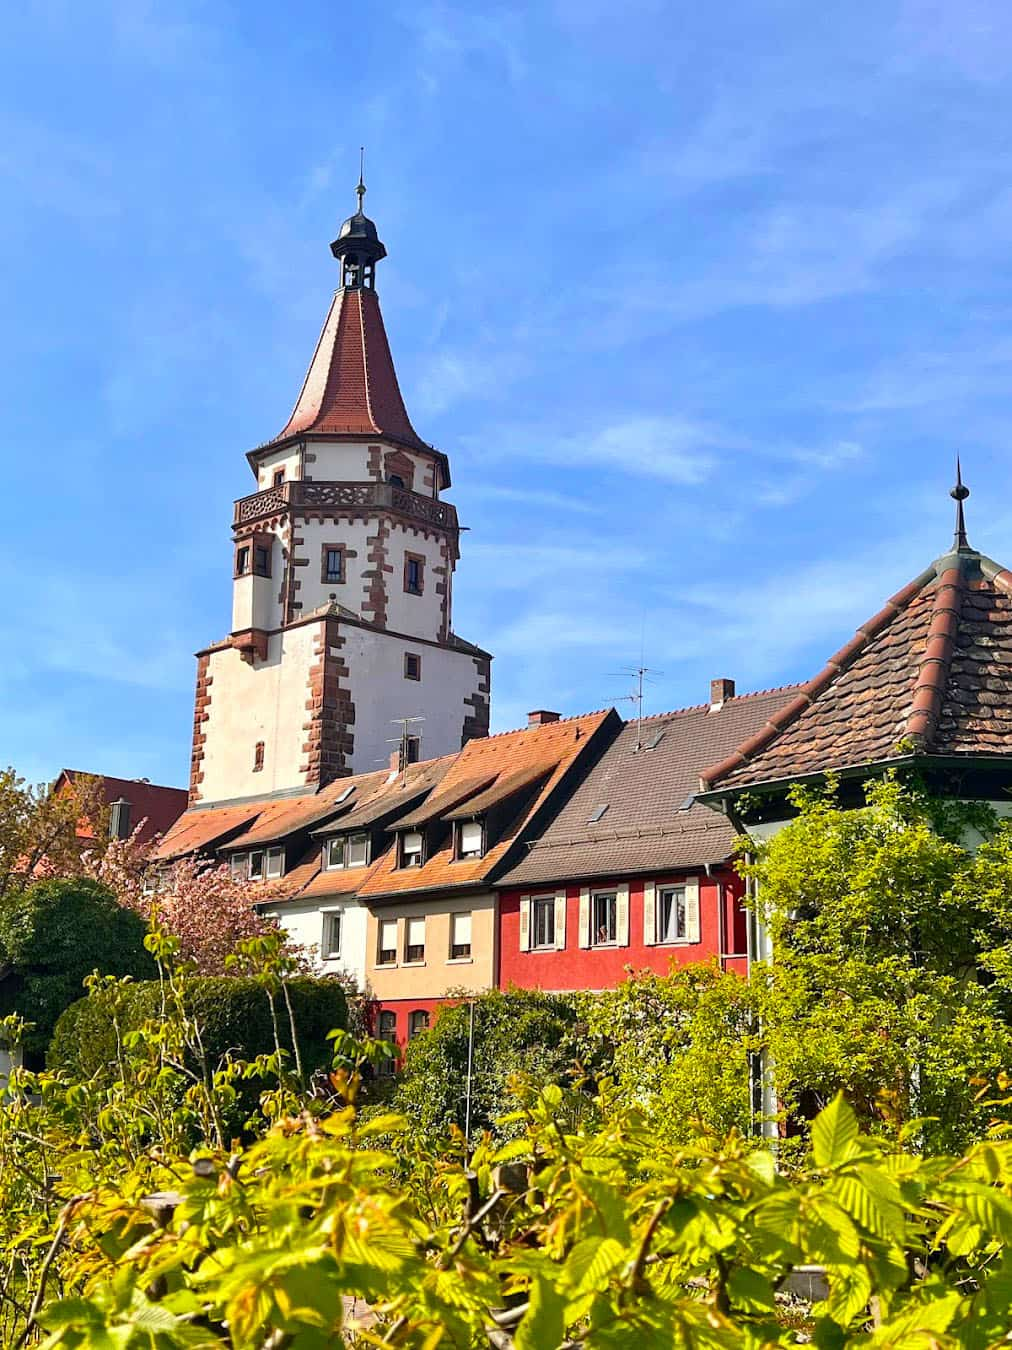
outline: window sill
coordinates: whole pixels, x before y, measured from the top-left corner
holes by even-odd
[[[539,954],[550,953],[565,950],[565,948],[554,945],[545,945],[541,946],[533,946],[528,949],[531,954]]]
[[[446,959],[446,964],[473,964],[474,957],[463,957],[455,958],[451,957]]]
[[[390,970],[398,968],[398,962],[376,962],[374,968],[378,970]]]
[[[693,940],[686,938],[681,938],[679,939],[657,941],[652,945],[660,947],[692,946],[699,945],[700,939]]]
[[[400,968],[415,968],[424,967],[426,964],[425,960],[419,961],[404,961],[399,964]]]

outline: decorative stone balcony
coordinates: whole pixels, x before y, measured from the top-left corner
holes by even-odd
[[[346,482],[296,481],[286,482],[235,501],[234,525],[238,526],[289,511],[337,508],[352,508],[368,511],[390,511],[451,530],[457,530],[456,510],[452,505],[388,483],[371,481]]]

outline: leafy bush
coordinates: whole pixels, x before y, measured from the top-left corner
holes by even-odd
[[[35,1025],[24,1037],[23,1047],[29,1056],[44,1052],[60,1013],[81,996],[85,978],[96,969],[104,974],[149,979],[156,973],[156,965],[143,943],[148,926],[141,917],[121,907],[110,890],[92,879],[75,878],[40,882],[20,892],[7,895],[0,909],[0,962],[5,968],[5,977],[0,983],[0,1017],[15,1013]]]
[[[536,990],[491,991],[474,999],[474,1042],[471,1078],[471,1131],[486,1129],[516,1106],[516,1097],[509,1085],[515,1075],[539,1085],[569,1080],[575,1053],[574,1030],[578,1017],[573,1000]],[[420,1130],[441,1134],[451,1125],[465,1127],[470,1010],[467,1001],[439,1009],[433,1028],[410,1041],[394,1101],[395,1108],[414,1120]]]
[[[80,1081],[117,1066],[117,1019],[121,1037],[162,1016],[164,989],[157,980],[100,990],[70,1006],[58,1020],[48,1054],[48,1066]],[[185,985],[185,1009],[198,1027],[206,1058],[213,1069],[230,1051],[233,1057],[248,1060],[274,1051],[274,1033],[270,1005],[266,991],[256,979],[237,977],[193,977]],[[297,977],[286,982],[303,1065],[307,1075],[331,1062],[328,1032],[346,1027],[346,1000],[340,985],[332,979]],[[283,996],[277,998],[279,1039],[283,1049],[293,1050],[287,1011]]]

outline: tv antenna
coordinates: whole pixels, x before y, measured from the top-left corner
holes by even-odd
[[[412,734],[412,727],[421,725],[426,720],[424,716],[407,716],[390,720],[392,725],[401,727],[400,736],[389,738],[386,743],[399,746],[398,761],[399,771],[402,772],[409,763],[421,758],[421,746],[422,736],[420,731],[416,734]],[[416,741],[418,746],[418,754],[412,759],[410,755],[411,741]]]
[[[644,691],[644,686],[654,684],[656,681],[647,677],[652,676],[661,676],[663,672],[649,668],[642,664],[635,667],[625,667],[613,674],[629,677],[634,681],[634,688],[632,693],[618,696],[615,701],[624,701],[631,702],[636,710],[637,733],[635,751],[642,749],[642,730]]]

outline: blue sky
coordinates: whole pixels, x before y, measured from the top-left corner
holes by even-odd
[[[182,784],[188,763],[195,650],[228,630],[231,501],[252,488],[243,452],[280,429],[296,395],[338,274],[326,246],[352,205],[359,143],[367,144],[368,207],[390,251],[377,282],[407,404],[419,433],[449,453],[465,536],[456,589],[456,631],[495,652],[492,715],[501,730],[540,705],[571,713],[606,705],[629,689],[619,670],[643,660],[655,671],[648,712],[701,701],[711,676],[735,676],[743,690],[808,677],[857,625],[949,543],[953,454],[963,452],[971,543],[1012,563],[1012,154],[1012,8],[992,0],[885,0],[819,7],[796,0],[743,0],[723,6],[559,0],[523,5],[266,3],[262,0],[28,0],[5,14],[5,77],[0,86],[0,240],[6,285],[0,316],[0,396],[4,425],[6,637],[0,671],[0,759],[41,780],[65,765]]]

